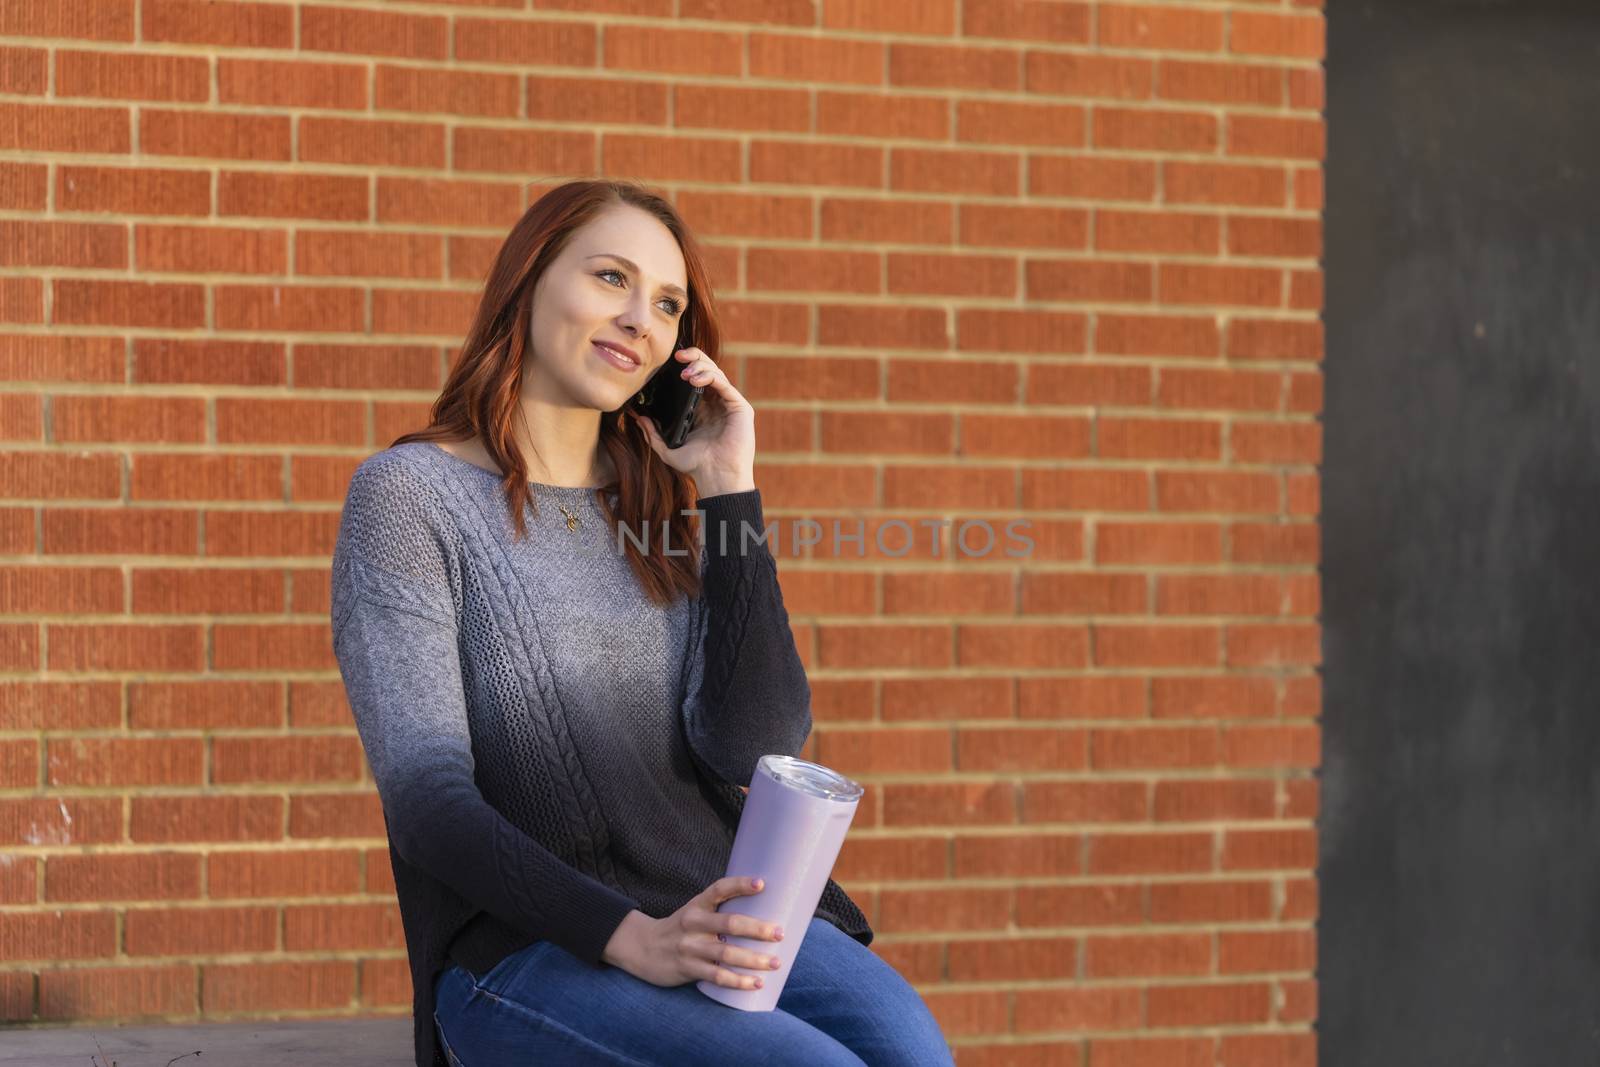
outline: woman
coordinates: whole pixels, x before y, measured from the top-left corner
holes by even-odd
[[[753,478],[754,412],[717,365],[718,322],[700,251],[671,205],[629,183],[585,180],[553,188],[525,213],[496,255],[474,323],[425,430],[404,436],[360,465],[350,481],[333,561],[332,616],[336,656],[383,807],[413,981],[416,1062],[420,1067],[528,1064],[951,1064],[939,1026],[906,980],[868,949],[873,934],[860,910],[831,879],[804,936],[775,1011],[745,1013],[702,996],[694,981],[753,989],[770,957],[726,942],[728,935],[775,942],[784,932],[717,906],[763,887],[724,875],[746,787],[763,753],[798,753],[810,730],[809,692],[766,541],[762,513]],[[669,360],[705,392],[694,431],[674,450],[633,407],[639,388]]]

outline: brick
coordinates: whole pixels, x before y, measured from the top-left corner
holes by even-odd
[[[1010,615],[1016,611],[1012,577],[1002,574],[953,574],[938,572],[914,574],[886,574],[882,576],[883,592],[882,613],[886,616],[905,614],[925,614],[946,611],[951,604],[959,604],[962,615]],[[831,610],[836,613],[841,609],[836,605]],[[785,588],[792,579],[786,579]]]
[[[208,858],[208,890],[213,899],[298,897],[354,894],[360,888],[360,854],[349,850],[280,850],[215,851]]]
[[[1270,881],[1207,880],[1192,882],[1162,882],[1150,886],[1150,922],[1171,924],[1202,923],[1231,923],[1264,920],[1272,914],[1273,885]]]
[[[0,845],[91,845],[119,842],[123,836],[121,799],[111,797],[20,797],[0,799]]]
[[[135,226],[135,258],[145,270],[171,272],[210,272],[272,274],[287,272],[287,235],[281,231],[232,227],[188,226],[166,226],[150,224]],[[137,343],[149,348],[159,344],[156,339],[141,339]]]
[[[1026,834],[993,834],[957,836],[954,842],[954,872],[957,878],[991,878],[1004,875],[1019,877],[1063,877],[1081,874],[1082,838],[1076,834],[1058,834],[1036,831]]]
[[[1056,355],[1084,353],[1087,349],[1088,317],[1080,313],[1044,311],[1019,311],[992,309],[964,309],[958,313],[957,342],[963,352],[982,350]]]
[[[202,996],[208,1013],[223,1014],[238,1012],[286,1011],[321,1011],[353,1008],[355,993],[355,964],[350,961],[298,961],[275,963],[209,964],[204,968]]]
[[[205,796],[134,796],[131,802],[130,839],[142,843],[260,841],[282,839],[284,798],[272,796],[209,795]]]
[[[84,566],[74,567],[23,565],[0,565],[0,610],[8,614],[121,613],[124,599],[122,575],[117,568]]]
[[[287,163],[291,158],[291,122],[289,116],[171,109],[144,107],[139,114],[139,134],[142,151],[153,155],[217,158]]]
[[[1271,615],[1279,613],[1284,601],[1283,585],[1278,575],[1163,575],[1158,578],[1156,612],[1163,615]]]
[[[1320,118],[1283,117],[1259,115],[1231,115],[1227,117],[1224,136],[1226,153],[1232,155],[1324,160],[1326,155],[1326,122]]]
[[[1016,196],[1022,189],[1022,159],[1012,152],[981,152],[971,149],[951,150],[895,147],[889,150],[889,188],[897,191],[923,193],[943,193],[957,195]]]
[[[316,109],[365,110],[368,106],[367,89],[368,74],[365,66],[353,63],[315,62],[302,58],[279,60],[264,58],[236,58],[220,54],[217,59],[218,98],[220,103],[278,107],[300,107]],[[389,68],[380,62],[377,71],[380,106],[397,110],[406,110],[399,101],[385,94]]]
[[[169,41],[239,47],[294,48],[294,13],[274,3],[239,3],[236,10],[221,11],[203,0],[149,0],[143,7],[142,37],[149,41]]]
[[[291,952],[305,951],[326,952],[406,948],[398,905],[391,903],[378,904],[336,904],[292,905],[284,908],[284,948]]]
[[[121,225],[27,220],[2,220],[0,225],[0,263],[9,266],[57,266],[125,270],[127,266],[127,228]],[[18,440],[17,428],[8,416],[6,437]]]
[[[56,440],[63,443],[100,442],[200,443],[206,440],[206,403],[202,398],[170,397],[61,396],[53,399],[52,426]]]
[[[127,154],[131,148],[130,116],[127,108],[5,102],[0,104],[0,150],[70,153]]]
[[[1016,801],[1014,787],[1007,783],[960,782],[956,783],[887,783],[878,787],[882,794],[884,826],[996,825],[1013,824],[1016,820]]]
[[[741,145],[734,139],[678,136],[672,137],[625,133],[607,133],[602,135],[601,153],[607,170],[635,174],[641,179],[656,181],[715,181],[741,168]],[[858,159],[882,150],[869,149],[864,152],[846,146],[836,148],[828,154],[830,162],[837,164],[848,155]],[[813,158],[814,175],[820,176],[821,165]],[[772,159],[776,163],[778,154],[774,153]]]
[[[1154,78],[1155,64],[1151,59],[1091,53],[1065,53],[1041,50],[1027,53],[1024,62],[1024,81],[1027,92],[1053,95],[1128,100],[1143,100],[1151,97]]]
[[[76,737],[72,738],[51,738],[48,743],[47,783],[54,786],[160,786],[200,784],[203,764],[203,742],[197,738],[148,738]]]
[[[446,159],[446,129],[442,124],[391,120],[367,120],[329,117],[305,116],[300,119],[297,152],[301,160],[349,165],[390,166],[444,168]]]
[[[0,914],[0,961],[48,961],[58,959],[87,959],[112,957],[116,951],[116,916],[109,911],[57,910],[48,912]]]
[[[1084,944],[1084,977],[1095,979],[1170,976],[1198,976],[1212,973],[1214,966],[1211,933],[1162,933],[1126,935],[1094,935],[1086,938]]]
[[[898,43],[890,45],[888,67],[890,83],[897,86],[987,91],[1020,89],[1022,75],[1019,54],[1013,49],[941,44]]]
[[[132,381],[143,383],[258,385],[281,385],[287,383],[285,351],[283,344],[271,342],[228,341],[146,338],[135,338],[133,344]],[[145,453],[134,457],[133,466],[136,473],[141,460],[151,454]]]
[[[1280,207],[1286,204],[1288,180],[1284,167],[1168,160],[1162,163],[1164,199],[1170,203]]]
[[[199,625],[179,625],[50,624],[49,629],[49,660],[51,669],[74,671],[92,670],[199,671],[204,665],[204,643],[202,629]]]
[[[1066,624],[1044,624],[1026,625],[1008,624],[1004,625],[962,625],[957,627],[957,661],[965,667],[994,667],[1079,669],[1089,665],[1090,640],[1087,626]]]
[[[326,219],[346,221],[367,221],[369,214],[367,177],[282,173],[264,173],[230,170],[218,175],[217,194],[217,215],[232,216]],[[281,293],[285,287],[275,287]]]
[[[128,684],[129,724],[134,729],[275,728],[284,725],[283,683],[274,681],[198,681],[149,682],[133,681]]]
[[[1315,867],[1317,855],[1317,842],[1315,829],[1234,830],[1225,830],[1221,861],[1223,871],[1287,869],[1307,872]]]
[[[778,35],[755,32],[748,36],[748,73],[754,77],[779,81],[877,85],[886,82],[887,46],[878,40],[788,34]]]
[[[1161,822],[1202,822],[1269,819],[1273,816],[1275,805],[1275,786],[1271,781],[1253,779],[1249,780],[1198,780],[1158,781],[1155,786],[1155,820]]]
[[[47,857],[45,863],[45,900],[52,902],[156,901],[195,898],[200,894],[200,856],[193,854],[168,852],[125,854],[57,855]]]
[[[1033,260],[1025,264],[1026,288],[1030,298],[1051,301],[1097,302],[1106,301],[1131,303],[1151,301],[1155,293],[1155,271],[1151,264],[1143,262],[1100,260]]]
[[[1148,109],[1122,109],[1108,106],[1097,108],[1092,118],[1091,144],[1097,148],[1170,152],[1212,153],[1217,150],[1220,140],[1218,120],[1212,115],[1200,112]]]
[[[1006,927],[1011,909],[1009,889],[981,888],[938,888],[921,889],[885,889],[880,896],[880,906],[875,925],[887,932],[897,933],[917,931],[958,930],[963,931],[1002,930]]]
[[[115,280],[54,278],[53,323],[74,325],[100,325],[176,329],[194,329],[206,326],[204,287],[197,284]]]
[[[1117,48],[1136,48],[1169,51],[1220,51],[1223,43],[1225,14],[1219,11],[1158,7],[1153,5],[1103,4],[1099,7],[1098,40],[1102,46]]]
[[[933,678],[884,678],[882,685],[882,716],[885,722],[908,721],[942,721],[965,718],[1010,718],[1013,699],[1010,679],[959,676]]]
[[[1026,719],[1116,719],[1145,717],[1147,701],[1143,679],[1128,677],[1081,675],[1068,675],[1057,677],[1026,677],[1018,680],[1018,718]]]
[[[1175,304],[1203,304],[1241,306],[1276,307],[1282,303],[1284,285],[1283,272],[1271,267],[1233,266],[1193,263],[1162,263],[1157,271],[1159,300]]]
[[[1202,255],[1217,255],[1221,247],[1221,223],[1215,215],[1177,212],[1143,212],[1100,210],[1096,212],[1095,248],[1110,252],[1168,253]]]
[[[1242,974],[1291,971],[1309,972],[1315,969],[1317,953],[1314,930],[1223,931],[1218,934],[1218,972],[1224,974]]]
[[[951,666],[951,632],[947,626],[912,626],[878,625],[861,627],[841,625],[833,625],[820,628],[819,663],[826,667],[907,666],[930,668]]]
[[[212,740],[212,781],[218,783],[269,782],[317,782],[356,781],[360,778],[363,756],[359,738],[352,733],[345,735],[269,737],[217,737]]]
[[[1325,19],[1320,15],[1287,15],[1241,11],[1232,13],[1229,49],[1237,53],[1321,60],[1325,55]]]
[[[0,682],[0,730],[75,730],[114,727],[121,723],[121,683],[114,681],[51,681],[12,680]]]
[[[167,966],[125,966],[42,971],[39,976],[39,1014],[42,1019],[78,1020],[90,1017],[121,1021],[145,1018],[156,1020],[176,1016],[193,1016],[198,1010],[196,969],[193,965],[175,964]]]
[[[1151,503],[1150,476],[1147,471],[1137,470],[1085,468],[1081,469],[1025,471],[1023,479],[1023,506],[1029,508],[1070,508],[1075,510],[1142,511],[1149,509]],[[1081,543],[1077,555],[1082,554]]]
[[[1147,608],[1148,582],[1144,575],[1120,573],[1100,574],[1047,571],[1021,575],[1021,614],[1065,614],[1088,615],[1144,614]]]
[[[1005,38],[1062,44],[1069,43],[1088,44],[1091,40],[1091,11],[1089,3],[1071,2],[1019,5],[999,0],[968,0],[961,5],[962,33],[969,36]]]
[[[175,569],[139,568],[132,573],[132,606],[134,614],[187,614],[198,613],[235,614],[282,613],[284,606],[284,579],[282,571],[243,569]]]
[[[953,769],[950,731],[941,729],[851,729],[820,731],[816,734],[819,758],[830,766],[840,768],[846,773],[943,773]]]
[[[1151,403],[1155,380],[1154,369],[1143,366],[1128,366],[1102,362],[1037,364],[1028,366],[1025,401],[1031,404],[1087,406],[1145,406]]]
[[[300,839],[369,837],[382,838],[387,835],[381,803],[376,792],[299,795],[291,797],[289,818],[290,836]]]
[[[842,846],[834,876],[845,881],[864,880],[943,879],[948,873],[948,844],[942,836],[900,837],[848,840]]]
[[[835,93],[820,90],[816,97],[816,133],[849,138],[901,138],[910,141],[950,141],[950,104],[936,96],[914,96],[908,93]],[[916,243],[935,243],[922,236]],[[890,202],[877,202],[888,208],[896,205]],[[939,205],[924,205],[937,211]],[[967,139],[964,125],[962,139]],[[811,126],[799,126],[803,131]],[[1066,114],[1060,117],[1067,123]]]
[[[363,959],[359,962],[361,999],[364,1006],[385,1006],[398,1007],[411,1004],[413,993],[408,960],[404,957],[396,959]]]
[[[134,908],[127,911],[124,920],[124,947],[129,956],[225,955],[239,953],[272,952],[278,947],[278,911],[270,907],[183,907],[179,908]]]
[[[1161,369],[1157,400],[1161,407],[1234,411],[1274,411],[1282,407],[1283,376],[1275,372],[1255,372],[1246,370],[1178,367]]]
[[[1069,1030],[1078,1032],[1133,1029],[1141,1025],[1140,990],[1130,986],[1087,989],[1049,988],[1026,990],[1016,993],[1013,1016],[1015,1032],[1022,1033],[1044,1030],[1053,1031]]]
[[[1177,832],[1146,832],[1142,833],[1101,833],[1089,836],[1087,872],[1098,875],[1171,874],[1208,872],[1214,869],[1214,835],[1208,832],[1181,833]]]
[[[7,381],[48,381],[97,383],[122,382],[125,374],[125,343],[121,337],[30,335],[0,335],[0,377]],[[3,455],[4,462],[0,469],[11,469],[18,461],[18,453]],[[7,187],[4,181],[0,181],[0,198]],[[0,167],[0,178],[7,172]],[[103,459],[114,460],[108,453]]]
[[[1017,892],[1017,922],[1020,927],[1041,926],[1083,926],[1136,924],[1143,921],[1142,889],[1138,886],[1122,883],[1088,883],[1073,885],[1022,886]]]
[[[347,52],[365,55],[388,55],[419,59],[445,59],[448,53],[448,20],[440,16],[393,13],[307,4],[300,14],[300,47],[308,51],[326,51]]]
[[[826,452],[849,453],[882,453],[939,455],[952,453],[954,447],[955,416],[946,413],[824,411],[820,414],[821,449]]]
[[[1285,98],[1286,72],[1279,66],[1232,62],[1224,63],[1163,58],[1157,68],[1157,96],[1167,100],[1272,107],[1282,106]]]
[[[995,773],[1049,771],[1081,771],[1088,767],[1088,734],[1082,731],[1065,731],[1056,727],[1012,728],[984,726],[959,728],[956,733],[956,767],[963,771]]]
[[[1196,984],[1176,986],[1151,986],[1147,992],[1149,1025],[1161,1027],[1205,1027],[1265,1023],[1269,1017],[1271,987],[1266,983]]]

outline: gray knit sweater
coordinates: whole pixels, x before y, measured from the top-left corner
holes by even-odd
[[[764,529],[758,489],[703,498],[702,595],[661,609],[640,588],[592,489],[533,485],[527,540],[515,540],[497,476],[426,442],[411,442],[369,456],[350,480],[332,564],[333,648],[382,803],[412,975],[417,1067],[443,1067],[433,1023],[434,980],[453,960],[480,976],[507,954],[546,939],[597,966],[612,932],[632,908],[663,918],[724,874],[744,794],[761,754],[800,752],[810,729],[810,690],[794,643],[769,547],[740,533]],[[868,945],[874,934],[855,904],[830,880],[816,914]],[[557,504],[578,517],[573,531]]]

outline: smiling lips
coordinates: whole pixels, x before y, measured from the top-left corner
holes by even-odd
[[[593,346],[601,357],[619,369],[629,372],[639,369],[640,364],[607,345],[600,342],[592,342]]]

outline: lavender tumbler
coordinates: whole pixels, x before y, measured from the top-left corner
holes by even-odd
[[[729,935],[726,943],[780,958],[781,966],[774,971],[724,965],[736,974],[760,974],[764,983],[761,989],[730,989],[707,979],[696,982],[697,989],[712,999],[744,1011],[773,1011],[833,867],[864,789],[860,784],[821,765],[785,755],[771,753],[759,759],[742,812],[726,872],[731,877],[758,877],[764,880],[762,891],[725,900],[717,911],[742,913],[781,926],[785,939],[776,942]]]

